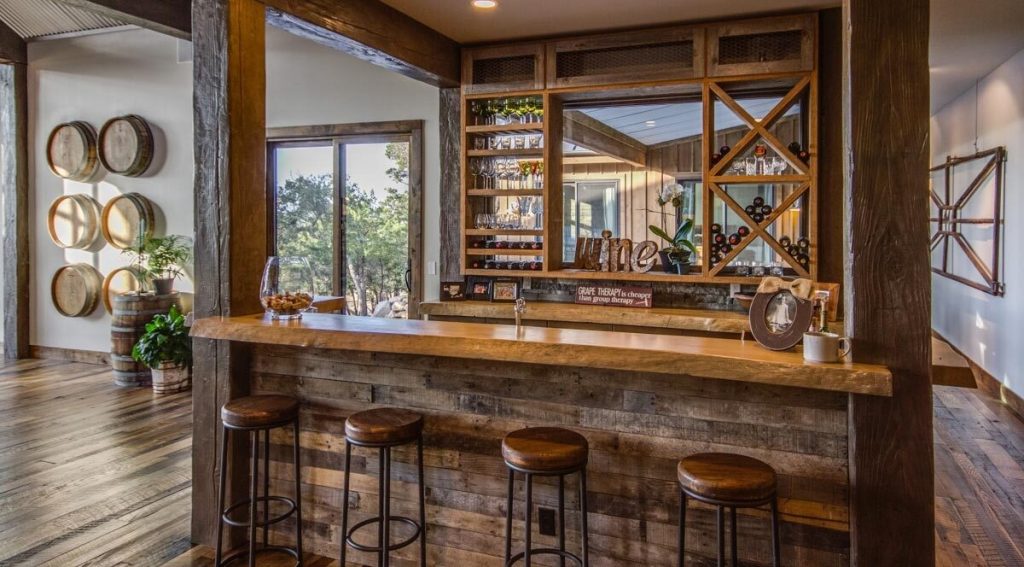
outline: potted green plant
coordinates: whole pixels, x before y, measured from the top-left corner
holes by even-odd
[[[187,245],[184,237],[177,235],[170,235],[162,237],[151,237],[145,240],[143,247],[149,276],[152,280],[157,295],[165,295],[172,292],[175,278],[183,274],[181,266],[191,258],[191,248]]]
[[[191,342],[188,328],[185,324],[185,318],[176,306],[172,306],[167,314],[158,314],[145,327],[145,331],[133,347],[132,356],[134,360],[151,368],[153,377],[153,388],[156,393],[167,393],[187,390],[190,384],[189,369],[192,361]]]
[[[690,256],[698,254],[696,247],[689,239],[693,228],[693,220],[688,218],[682,221],[679,225],[674,236],[670,236],[667,232],[655,225],[650,225],[649,230],[654,234],[669,244],[659,252],[664,271],[668,273],[687,274],[690,268]]]

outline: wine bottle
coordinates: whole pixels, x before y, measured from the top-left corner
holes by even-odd
[[[728,237],[728,243],[733,246],[738,245],[741,241],[741,237],[736,232]]]
[[[725,235],[720,233],[716,234],[715,233],[714,240],[715,243],[720,245],[726,243],[727,240]]]
[[[715,223],[711,225],[711,233],[713,234],[717,234],[722,232],[722,228],[721,224],[717,223]]]
[[[797,244],[801,250],[808,250],[810,246],[810,242],[808,238],[804,237],[801,237],[797,242]]]
[[[770,205],[762,205],[760,208],[760,212],[767,217],[767,216],[771,214],[773,209]]]
[[[745,238],[746,237],[750,234],[750,230],[747,226],[742,226],[738,228],[737,233],[741,238]]]
[[[789,236],[782,236],[779,240],[779,244],[784,248],[788,249],[792,242]]]
[[[764,220],[764,216],[762,213],[758,212],[754,214],[751,217],[754,222],[759,224],[763,222]]]
[[[748,215],[752,216],[753,215],[757,212],[757,209],[755,205],[747,205],[749,206],[745,207],[745,211]]]
[[[802,146],[799,142],[793,141],[788,146],[789,151],[797,156],[802,150]]]
[[[764,205],[765,201],[763,197],[759,196],[758,196],[753,199],[753,206],[756,207],[760,207]]]

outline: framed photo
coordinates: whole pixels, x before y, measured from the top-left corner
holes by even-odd
[[[520,282],[517,280],[496,280],[492,285],[491,300],[495,302],[514,302],[520,297]]]
[[[441,283],[441,290],[440,297],[442,301],[463,301],[467,299],[466,281],[460,280],[458,281],[449,281]]]
[[[482,300],[489,301],[491,298],[491,288],[492,282],[489,278],[471,277],[468,281],[466,292],[466,298],[474,300]]]
[[[752,334],[759,344],[771,350],[787,350],[798,344],[809,327],[813,314],[813,301],[796,298],[789,290],[782,290],[772,293],[756,293],[749,311],[749,320]]]

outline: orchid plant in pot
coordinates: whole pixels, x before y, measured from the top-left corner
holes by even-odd
[[[675,232],[674,236],[670,236],[666,231],[656,225],[650,225],[649,230],[668,244],[659,251],[664,271],[668,273],[675,273],[684,275],[689,273],[691,255],[698,255],[698,251],[690,239],[693,228],[693,220],[688,218],[682,221]]]

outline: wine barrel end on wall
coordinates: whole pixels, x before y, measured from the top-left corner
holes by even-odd
[[[136,115],[129,115],[111,119],[101,128],[99,136],[99,156],[102,163],[109,172],[130,177],[138,177],[146,173],[152,163],[154,155],[154,135],[146,120]]]
[[[76,181],[86,181],[93,177],[97,170],[99,165],[97,146],[97,136],[94,128],[88,123],[81,121],[74,121],[58,125],[50,134],[47,145],[47,160],[50,170],[59,177]]]
[[[111,362],[116,384],[120,386],[149,386],[152,382],[151,370],[144,365],[136,362],[131,356],[132,348],[145,331],[145,327],[157,314],[166,314],[172,305],[180,308],[180,299],[177,293],[162,295],[129,293],[115,296],[113,300],[113,307],[111,329]]]

